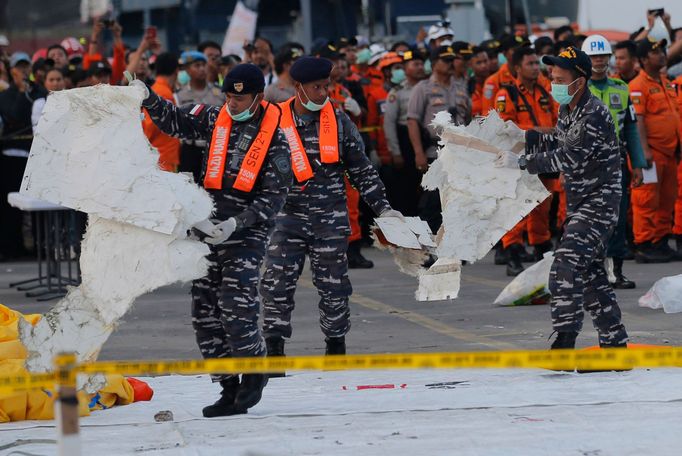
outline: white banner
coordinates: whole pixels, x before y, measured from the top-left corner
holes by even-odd
[[[258,14],[248,8],[239,0],[236,5],[225,35],[222,47],[222,51],[223,55],[234,54],[244,57],[243,45],[245,41],[251,41],[255,38],[257,20]]]

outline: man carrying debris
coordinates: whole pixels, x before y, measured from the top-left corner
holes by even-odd
[[[561,105],[557,127],[553,133],[543,134],[533,129],[526,132],[526,155],[519,159],[519,166],[532,174],[555,172],[563,172],[567,202],[567,216],[564,233],[560,241],[550,273],[549,288],[552,295],[551,311],[554,330],[558,333],[552,348],[574,348],[583,320],[583,309],[589,311],[599,335],[599,342],[601,347],[625,347],[628,337],[621,320],[621,313],[604,268],[604,258],[606,244],[617,223],[622,192],[621,179],[620,153],[613,120],[607,108],[587,89],[592,70],[590,58],[583,51],[570,47],[557,56],[543,56],[543,63],[553,66],[552,96]]]
[[[539,60],[534,48],[523,46],[514,50],[510,65],[517,77],[510,83],[502,85],[496,96],[496,108],[503,120],[510,120],[522,129],[527,130],[537,127],[553,128],[557,120],[557,107],[550,95],[538,82],[540,74]],[[503,248],[508,252],[507,276],[516,276],[523,271],[522,261],[525,250],[523,238],[524,231],[527,231],[529,244],[534,247],[535,261],[540,261],[545,253],[553,249],[550,230],[550,212],[552,200],[551,195],[523,219],[502,238]],[[543,184],[550,191],[559,191],[558,174],[540,175]]]
[[[190,140],[204,139],[210,144],[204,153],[203,185],[214,198],[217,210],[211,224],[206,222],[196,227],[207,234],[206,242],[211,245],[210,266],[207,276],[194,282],[192,288],[192,315],[196,338],[203,356],[209,358],[265,356],[265,343],[258,325],[259,311],[257,288],[260,267],[275,216],[283,206],[292,180],[288,144],[279,126],[281,111],[277,105],[263,102],[264,78],[262,71],[253,64],[240,64],[225,76],[223,91],[227,93],[227,103],[221,107],[197,104],[188,113],[150,91],[142,103],[157,126],[167,134]],[[259,401],[268,376],[260,374],[243,374],[241,380],[235,375],[215,375],[211,377],[223,387],[220,400],[202,410],[205,417],[224,416],[245,413]],[[130,83],[148,89],[140,80]]]
[[[357,128],[343,111],[333,109],[328,96],[332,63],[328,59],[313,57],[301,57],[291,66],[290,74],[295,83],[296,95],[282,104],[282,127],[290,146],[293,171],[297,182],[288,197],[283,210],[276,219],[276,228],[270,240],[260,289],[264,307],[264,330],[269,356],[282,356],[284,352],[284,340],[292,335],[291,321],[296,284],[302,271],[306,254],[310,260],[314,283],[319,293],[320,326],[326,338],[326,353],[332,355],[346,353],[345,336],[350,328],[349,296],[353,293],[347,273],[348,265],[347,252],[350,229],[346,203],[345,174],[374,211],[382,217],[402,217],[400,212],[393,210],[388,203],[384,186],[365,153],[363,143]]]

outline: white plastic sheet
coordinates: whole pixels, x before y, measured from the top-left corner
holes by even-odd
[[[666,277],[658,280],[648,292],[639,299],[639,306],[655,309],[663,309],[665,313],[675,313],[682,312],[682,274],[674,276]]]

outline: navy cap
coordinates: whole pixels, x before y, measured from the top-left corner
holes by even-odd
[[[661,49],[665,52],[667,44],[667,40],[665,39],[658,41],[655,40],[650,37],[645,38],[636,42],[636,54],[638,58],[644,58],[648,56],[649,52],[654,51]]]
[[[547,55],[542,58],[542,62],[547,65],[556,66],[564,69],[576,71],[587,79],[591,79],[591,72],[592,64],[588,55],[584,52],[572,46],[571,45],[557,56],[551,56]]]
[[[329,78],[333,65],[329,59],[306,56],[300,58],[294,62],[290,69],[290,75],[294,81],[304,84],[310,82]]]
[[[465,60],[469,60],[473,55],[473,47],[470,43],[462,41],[454,41],[451,46],[455,54]]]
[[[240,94],[257,94],[263,92],[265,85],[265,79],[262,70],[254,64],[244,63],[235,66],[232,70],[227,73],[223,82],[222,91],[227,93]]]
[[[430,56],[431,60],[443,59],[444,60],[453,60],[457,57],[452,46],[443,45],[438,47],[432,51]]]
[[[405,51],[402,55],[403,61],[406,62],[412,60],[420,60],[424,61],[426,58],[425,54],[419,49],[411,49],[407,51]]]
[[[91,63],[88,69],[87,76],[98,76],[112,73],[112,69],[106,62],[102,61],[97,61]]]

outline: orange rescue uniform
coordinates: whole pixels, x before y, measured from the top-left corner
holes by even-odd
[[[680,236],[682,236],[682,160],[679,160],[677,171],[678,187],[678,192],[675,207],[675,220],[673,230],[673,234]],[[677,92],[678,105],[680,114],[682,115],[682,75],[680,75],[674,82]],[[680,123],[680,136],[682,139],[682,120]]]
[[[503,85],[516,84],[516,79],[511,72],[508,62],[501,66],[497,72],[487,78],[483,87],[483,94],[481,106],[481,115],[486,116],[490,110],[496,109],[495,97]],[[549,93],[551,83],[544,75],[540,74],[537,83],[543,87]]]
[[[143,125],[143,130],[151,145],[155,147],[159,153],[159,167],[165,171],[176,172],[180,159],[180,140],[164,133],[156,126],[145,109],[143,109],[144,114]],[[175,104],[172,86],[164,76],[158,76],[155,82],[152,86],[152,90],[161,97]]]
[[[630,82],[630,94],[636,114],[642,117],[647,134],[646,140],[652,153],[657,172],[658,183],[644,184],[632,190],[633,225],[635,243],[658,242],[672,232],[673,220],[673,212],[678,194],[677,175],[677,158],[680,146],[680,117],[677,94],[673,85],[663,75],[659,83],[642,70],[637,77]]]
[[[495,96],[497,110],[503,120],[511,120],[520,128],[526,130],[536,127],[554,127],[558,119],[558,107],[548,92],[537,83],[532,93],[517,79],[512,85],[503,86]],[[550,240],[551,236],[549,224],[549,215],[551,207],[551,197],[550,196],[523,219],[502,238],[503,247],[506,248],[513,244],[523,244],[523,232],[527,229],[529,245],[539,245]],[[558,179],[542,178],[543,183],[549,191],[558,191]]]

